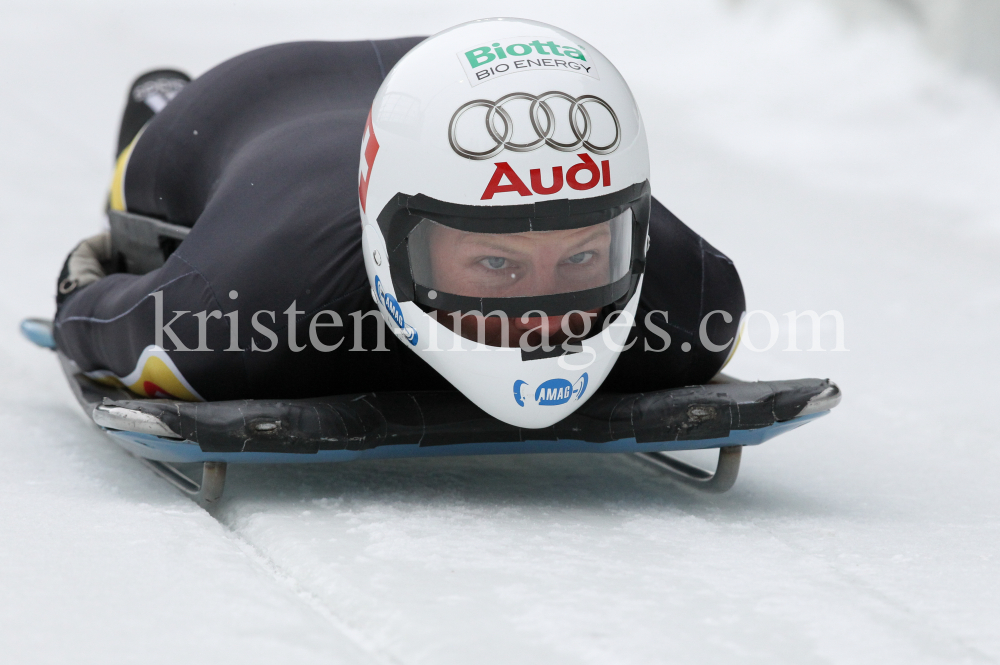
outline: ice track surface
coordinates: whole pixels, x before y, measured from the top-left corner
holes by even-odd
[[[589,456],[502,457],[361,463],[307,468],[231,467],[225,500],[212,518],[120,450],[78,411],[53,357],[18,338],[17,323],[24,315],[50,315],[55,278],[65,254],[79,239],[98,230],[123,96],[132,77],[146,68],[175,65],[195,74],[250,47],[293,39],[344,39],[432,32],[491,9],[466,3],[335,4],[295,2],[5,3],[0,11],[0,239],[0,466],[0,660],[12,663],[909,663],[984,663],[1000,661],[1000,496],[994,407],[1000,299],[1000,94],[933,61],[904,27],[889,25],[847,27],[812,2],[705,2],[588,4],[572,11],[514,2],[501,10],[561,24],[602,48],[632,83],[651,137],[654,191],[674,212],[737,261],[752,309],[770,310],[783,324],[780,341],[766,354],[741,350],[729,370],[744,379],[830,376],[843,387],[846,400],[830,417],[746,452],[736,488],[721,497],[694,496],[629,458]],[[842,311],[848,352],[789,352],[785,311]],[[762,315],[751,328],[751,343],[763,348],[768,336]],[[802,321],[797,345],[810,347],[809,327]]]

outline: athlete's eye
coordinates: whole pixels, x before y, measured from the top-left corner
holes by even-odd
[[[566,259],[566,262],[572,264],[577,264],[577,265],[586,263],[592,259],[595,253],[591,251],[586,251],[574,255]]]
[[[481,260],[480,262],[483,266],[493,270],[498,270],[507,266],[507,258],[492,256]]]

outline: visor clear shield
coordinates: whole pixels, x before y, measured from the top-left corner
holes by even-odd
[[[475,298],[499,299],[536,297],[590,291],[614,284],[629,275],[632,260],[633,218],[631,208],[615,217],[599,224],[574,229],[512,233],[479,233],[459,230],[425,218],[418,223],[408,236],[407,249],[414,284],[431,292]]]

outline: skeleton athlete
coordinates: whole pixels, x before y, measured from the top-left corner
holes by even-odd
[[[392,69],[422,38],[348,42],[301,42],[266,47],[232,58],[190,82],[180,72],[156,71],[140,77],[133,86],[123,121],[108,209],[191,230],[183,239],[160,238],[164,264],[140,275],[107,234],[84,241],[70,254],[59,280],[55,337],[59,349],[93,378],[122,383],[141,395],[208,400],[302,397],[390,390],[446,389],[457,384],[414,350],[404,335],[388,333],[383,316],[398,334],[389,302],[415,305],[463,338],[494,349],[521,347],[526,367],[544,346],[558,354],[605,328],[624,292],[596,300],[618,284],[642,285],[633,325],[599,390],[631,393],[708,382],[732,355],[745,302],[734,264],[634,183],[616,183],[624,148],[608,150],[595,143],[563,152],[538,142],[532,158],[564,159],[560,166],[519,167],[518,141],[558,140],[570,102],[569,119],[594,134],[604,107],[584,104],[590,86],[604,85],[618,73],[599,63],[600,82],[581,68],[500,75],[499,66],[516,62],[523,45],[531,62],[560,59],[531,52],[533,42],[511,44],[499,37],[481,46],[452,48],[441,61],[454,68],[469,100],[500,100],[499,85],[531,89],[529,77],[553,77],[499,107],[494,102],[453,116],[450,145],[446,118],[428,130],[430,110],[421,115],[420,100],[376,95]],[[366,269],[359,198],[359,153],[362,204],[369,178],[409,171],[426,178],[456,173],[477,180],[469,203],[453,202],[406,228],[406,257],[372,252],[375,262],[393,260],[391,282]],[[626,190],[634,203],[617,202],[592,223],[563,223],[541,230],[488,227],[494,205],[500,219],[514,219],[513,207],[544,202],[569,209]],[[442,152],[392,163],[392,138],[413,125],[421,140],[440,141]],[[400,198],[382,197],[373,210],[374,183],[366,215],[386,228]],[[566,293],[580,294],[575,305],[515,312],[503,302],[553,302]],[[479,119],[485,113],[503,142],[461,135]],[[413,213],[419,197],[440,202],[428,192],[391,185]],[[630,117],[620,102],[602,101],[622,124],[623,133]],[[472,315],[470,303],[501,303],[497,312]],[[648,221],[648,253],[644,256],[639,230]],[[376,135],[383,151],[367,164]],[[405,261],[407,288],[399,286],[400,260]],[[558,85],[563,95],[537,100]],[[497,79],[475,82],[487,70]]]

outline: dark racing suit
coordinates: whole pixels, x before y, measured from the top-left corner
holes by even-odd
[[[54,322],[57,347],[83,370],[117,376],[137,375],[137,364],[159,335],[170,361],[195,395],[208,400],[247,398],[291,398],[383,390],[443,389],[448,383],[384,328],[372,298],[362,257],[358,192],[358,162],[365,121],[375,94],[387,72],[420,38],[378,41],[290,43],[259,49],[226,61],[189,84],[151,120],[130,147],[119,176],[118,205],[131,212],[192,228],[160,269],[141,275],[113,273],[63,299]],[[708,337],[719,346],[734,339],[745,303],[741,283],[732,262],[697,235],[654,199],[650,223],[651,243],[632,346],[622,353],[602,390],[636,392],[705,382],[719,371],[733,346],[711,352],[702,343],[698,329],[705,315],[720,309],[732,315],[728,324],[720,314],[709,318]],[[309,327],[315,314],[326,309],[339,313],[343,327]],[[184,397],[146,380],[132,389]]]

